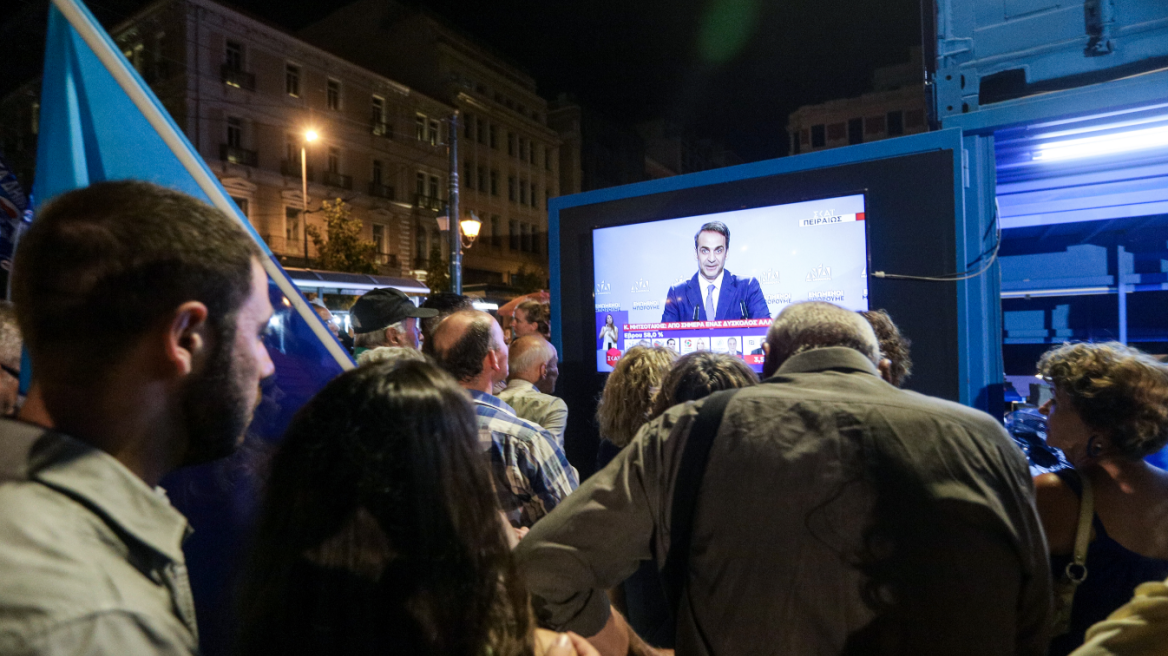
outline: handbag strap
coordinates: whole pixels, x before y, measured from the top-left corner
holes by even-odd
[[[707,397],[697,415],[686,441],[675,478],[671,509],[670,541],[668,554],[661,570],[661,579],[672,616],[676,618],[680,602],[686,583],[693,521],[699,490],[706,468],[709,454],[727,405],[737,389],[716,392]]]
[[[1064,568],[1064,580],[1055,588],[1059,598],[1059,611],[1056,615],[1054,635],[1060,635],[1069,630],[1071,609],[1077,588],[1086,578],[1088,574],[1086,563],[1088,546],[1094,511],[1093,489],[1089,477],[1079,474],[1078,478],[1081,483],[1081,493],[1079,513],[1072,560]]]

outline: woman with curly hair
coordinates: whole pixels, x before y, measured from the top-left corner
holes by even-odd
[[[660,346],[634,346],[623,354],[607,378],[596,413],[601,439],[597,460],[598,469],[602,469],[626,446],[630,443],[638,431],[649,419],[649,413],[655,396],[665,375],[673,364],[676,354],[670,349]]]
[[[481,452],[474,413],[464,392],[450,376],[428,362],[401,361],[363,365],[336,378],[297,413],[274,459],[243,596],[240,654],[502,656],[596,655],[596,651],[579,636],[559,636],[535,628],[526,590],[511,559],[509,540]]]
[[[1062,656],[1082,643],[1086,629],[1128,601],[1137,584],[1168,578],[1168,473],[1142,460],[1168,444],[1168,367],[1142,352],[1119,343],[1065,344],[1045,353],[1038,364],[1041,375],[1052,384],[1054,397],[1040,408],[1048,417],[1048,444],[1062,450],[1074,468],[1036,477],[1036,502],[1048,538],[1054,579],[1075,590],[1069,614],[1069,631],[1053,638],[1049,654]],[[1085,563],[1075,564],[1074,555],[1081,500],[1093,496],[1093,511]],[[1071,580],[1082,580],[1076,589],[1069,585]]]

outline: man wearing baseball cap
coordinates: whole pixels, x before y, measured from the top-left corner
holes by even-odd
[[[403,292],[393,288],[379,288],[370,291],[357,300],[350,310],[351,321],[355,336],[354,356],[358,356],[364,351],[383,346],[395,346],[419,349],[419,334],[416,319],[434,317],[438,310],[417,307]]]

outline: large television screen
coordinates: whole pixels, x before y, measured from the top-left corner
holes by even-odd
[[[762,343],[772,318],[788,303],[822,299],[853,310],[868,310],[868,252],[864,194],[827,198],[593,229],[596,371],[608,373],[626,350],[640,344],[666,346],[681,354],[704,350],[737,355],[758,372],[764,362]]]

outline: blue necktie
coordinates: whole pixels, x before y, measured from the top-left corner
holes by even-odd
[[[715,320],[715,310],[713,298],[713,292],[717,286],[712,284],[708,286],[708,290],[705,307],[707,321],[711,321]]]

